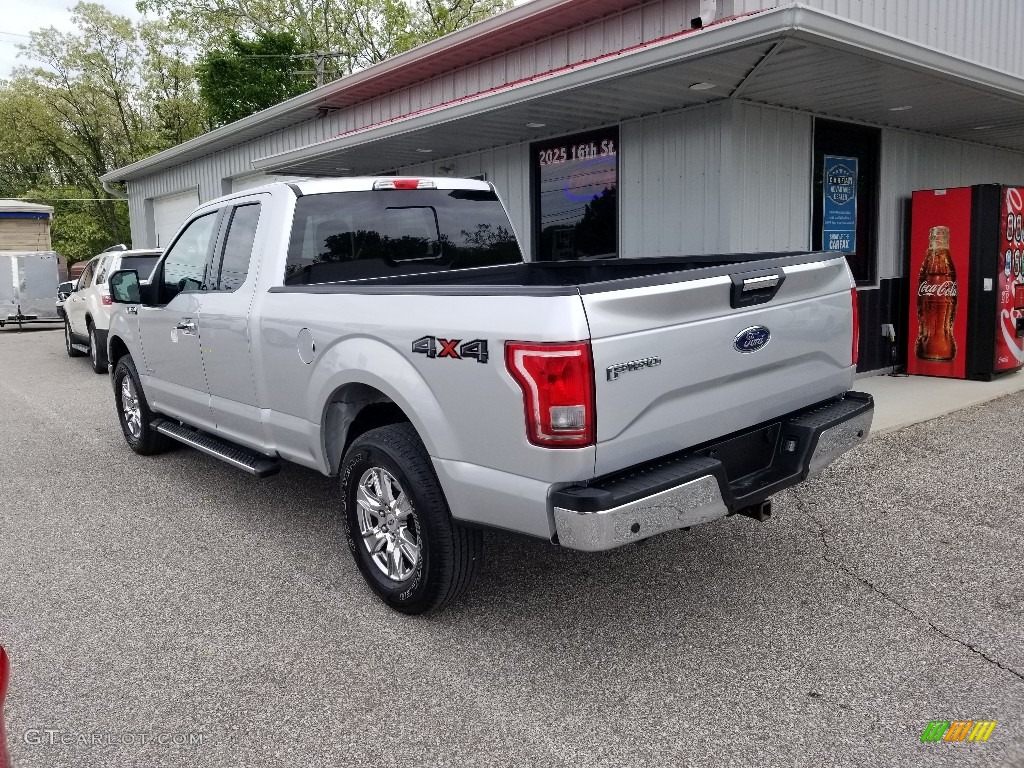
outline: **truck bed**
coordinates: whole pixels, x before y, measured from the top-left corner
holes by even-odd
[[[271,287],[272,292],[294,293],[410,293],[492,295],[561,295],[650,286],[748,271],[835,258],[835,254],[792,252],[724,254],[563,262],[524,262],[516,264],[466,269],[427,271],[391,276],[304,285]]]

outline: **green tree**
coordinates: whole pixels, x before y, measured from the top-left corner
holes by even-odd
[[[249,39],[286,30],[295,38],[302,52],[328,54],[327,76],[339,77],[367,67],[423,43],[512,7],[512,0],[139,0],[137,6],[142,13],[154,13],[169,21],[204,46],[226,47],[234,34]]]
[[[104,190],[99,179],[105,173],[197,135],[206,127],[192,71],[182,55],[186,44],[160,21],[136,24],[93,3],[81,2],[73,8],[74,33],[62,33],[52,27],[34,32],[20,54],[34,64],[17,68],[11,81],[0,83],[0,164],[3,194],[54,203],[54,247],[72,260],[88,256],[113,243],[130,241],[126,202]],[[85,198],[80,203],[57,198]]]
[[[252,42],[232,33],[229,37],[226,50],[216,49],[203,56],[195,67],[201,95],[211,121],[215,126],[229,123],[281,102],[311,88],[313,83],[311,76],[298,76],[294,72],[302,67],[303,60],[297,57],[301,52],[297,40],[287,32],[274,33],[260,32]]]

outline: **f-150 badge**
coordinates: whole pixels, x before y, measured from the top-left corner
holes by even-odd
[[[750,353],[758,351],[766,345],[770,340],[771,334],[768,328],[763,326],[752,326],[743,330],[735,337],[733,347],[741,353]]]
[[[476,339],[462,343],[460,339],[447,339],[431,336],[424,336],[412,342],[412,353],[425,354],[429,359],[440,358],[448,358],[457,360],[465,358],[475,359],[479,363],[487,363],[489,357],[487,340]]]
[[[654,367],[660,365],[662,361],[659,356],[654,356],[622,363],[615,364],[607,367],[606,371],[607,381],[616,381],[622,373],[639,370],[645,368]]]

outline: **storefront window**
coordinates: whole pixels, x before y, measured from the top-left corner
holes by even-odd
[[[618,257],[618,223],[617,178],[618,128],[612,128],[535,144],[531,148],[536,210],[536,252],[538,260],[567,260]]]

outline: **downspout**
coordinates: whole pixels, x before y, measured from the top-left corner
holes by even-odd
[[[101,179],[101,182],[103,190],[115,197],[127,200],[128,196],[126,193],[116,189],[109,186],[110,182]]]
[[[692,29],[700,29],[712,23],[717,19],[728,14],[722,13],[720,6],[723,0],[700,0],[699,7],[699,15],[691,20],[690,24]]]

